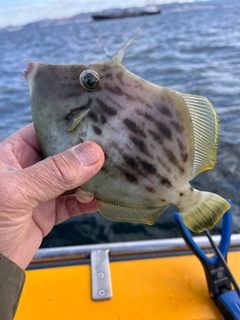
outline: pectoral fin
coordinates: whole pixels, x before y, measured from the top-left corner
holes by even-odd
[[[72,111],[68,116],[66,120],[68,121],[68,132],[70,132],[74,130],[80,123],[83,118],[87,116],[87,115],[90,110],[91,109],[84,109],[80,108]]]

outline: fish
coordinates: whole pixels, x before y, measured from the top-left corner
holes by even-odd
[[[23,73],[29,87],[33,123],[41,146],[44,157],[52,156],[73,146],[88,140],[94,141],[102,147],[105,155],[105,162],[101,170],[92,178],[80,187],[95,194],[99,212],[106,218],[114,221],[153,224],[171,203],[176,205],[186,226],[194,232],[198,233],[213,227],[230,206],[225,199],[214,193],[195,189],[188,183],[203,171],[213,169],[216,162],[218,138],[218,118],[214,107],[206,97],[178,92],[150,82],[132,73],[125,67],[124,60],[125,51],[138,35],[134,35],[109,61],[86,64],[75,64],[55,65],[27,62],[27,69]]]

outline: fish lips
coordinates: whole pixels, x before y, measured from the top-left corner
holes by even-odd
[[[34,62],[28,62],[26,66],[26,69],[28,69],[22,72],[22,73],[27,82],[32,78],[38,67],[38,63]]]

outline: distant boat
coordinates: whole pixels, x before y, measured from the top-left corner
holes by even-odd
[[[157,14],[161,13],[161,9],[159,6],[155,5],[147,5],[149,6],[141,7],[134,7],[121,9],[121,8],[108,9],[92,14],[92,18],[95,20],[116,19],[120,18],[133,17],[143,16],[148,15]]]

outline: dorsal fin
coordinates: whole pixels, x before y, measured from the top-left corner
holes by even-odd
[[[214,108],[207,98],[200,96],[188,94],[182,94],[183,99],[187,105],[192,120],[194,135],[194,158],[193,167],[191,175],[190,180],[203,171],[208,170],[213,168],[216,162],[216,158],[218,138],[218,118]]]
[[[124,65],[123,63],[124,57],[126,50],[139,34],[142,33],[143,30],[140,30],[137,34],[130,39],[118,52],[113,56],[112,61],[118,62],[117,63],[117,64]]]

